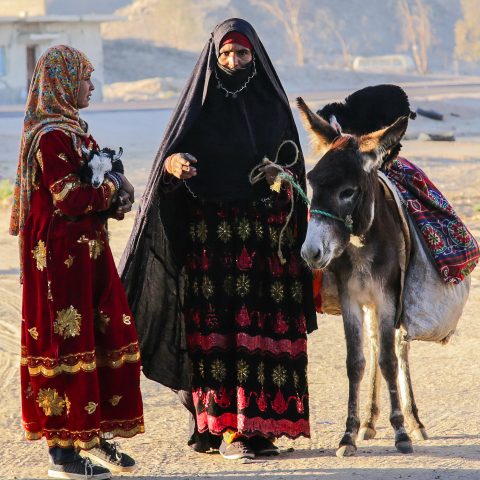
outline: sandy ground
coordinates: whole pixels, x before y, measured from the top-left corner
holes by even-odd
[[[412,344],[411,368],[420,415],[430,436],[429,440],[414,443],[415,454],[402,456],[394,448],[393,433],[388,421],[388,404],[385,385],[382,386],[382,404],[385,408],[378,422],[378,439],[360,443],[357,457],[336,459],[335,450],[344,430],[348,389],[345,365],[345,345],[340,317],[319,316],[319,328],[309,339],[310,364],[309,368],[312,438],[292,442],[283,438],[278,443],[284,451],[279,457],[245,462],[226,461],[217,455],[198,455],[186,447],[187,417],[173,394],[167,389],[147,380],[142,381],[147,433],[121,442],[122,446],[138,460],[139,469],[129,478],[232,479],[264,477],[273,479],[328,478],[333,480],[454,479],[480,479],[480,411],[476,402],[480,397],[479,367],[480,363],[480,332],[477,315],[480,310],[480,268],[473,273],[471,295],[458,328],[458,333],[447,347],[426,343]],[[17,281],[18,263],[16,239],[7,235],[8,209],[0,211],[0,409],[0,478],[46,478],[46,447],[44,442],[26,442],[22,435],[18,371],[21,292]],[[447,121],[437,124],[424,118],[412,124],[409,135],[424,131],[456,130],[463,134],[453,143],[405,141],[404,154],[425,169],[450,200],[477,237],[480,230],[480,216],[476,210],[480,207],[478,156],[480,144],[480,102],[471,100],[436,101],[426,105],[447,113]],[[150,162],[159,140],[163,117],[155,125],[157,133],[144,142],[153,121],[139,115],[139,123],[135,121],[136,146],[127,151],[143,159],[132,174],[139,191],[144,185]],[[111,222],[113,253],[118,260],[134,220],[132,215],[123,222]],[[92,128],[113,147],[117,141],[107,123],[112,119],[107,114],[92,118]],[[117,116],[117,139],[128,142],[127,128]],[[2,163],[0,172],[6,177],[12,170],[12,166]],[[15,137],[18,121],[13,119],[9,138]],[[6,149],[12,153],[17,145],[8,142]],[[449,113],[461,114],[457,118]]]

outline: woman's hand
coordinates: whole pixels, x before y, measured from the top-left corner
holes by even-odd
[[[127,178],[122,174],[117,172],[117,176],[118,174],[122,180],[122,186],[118,193],[119,193],[119,197],[122,191],[127,194],[128,194],[129,198],[129,201],[132,205],[134,202],[134,188],[133,186]]]
[[[278,169],[270,165],[265,166],[260,169],[265,173],[265,179],[270,187],[274,183],[279,171]]]
[[[197,163],[197,159],[193,155],[186,153],[177,153],[167,157],[165,167],[167,172],[181,180],[185,180],[197,175],[197,172],[195,167],[191,165]]]
[[[117,199],[115,204],[117,208],[111,213],[111,217],[117,220],[124,220],[125,214],[132,210],[132,202],[130,201],[130,197],[128,193],[122,189],[120,189],[117,195]]]

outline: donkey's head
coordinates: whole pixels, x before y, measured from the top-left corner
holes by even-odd
[[[307,176],[313,191],[309,225],[306,238],[302,247],[301,255],[311,268],[318,269],[324,268],[335,258],[341,255],[350,241],[351,235],[363,237],[368,231],[374,221],[375,203],[375,195],[378,188],[377,171],[386,152],[398,143],[405,133],[409,117],[402,117],[389,127],[360,137],[341,135],[326,121],[311,111],[302,99],[298,97],[297,102],[303,122],[310,134],[314,148],[321,158]]]

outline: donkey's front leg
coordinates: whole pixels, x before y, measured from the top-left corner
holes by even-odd
[[[337,457],[354,456],[357,449],[356,444],[356,440],[360,424],[359,415],[359,391],[360,383],[363,377],[366,363],[363,352],[363,339],[362,312],[359,305],[345,305],[342,301],[342,311],[347,350],[347,373],[349,381],[349,389],[348,410],[345,433],[340,442],[339,447],[336,453]]]
[[[390,421],[395,433],[395,446],[400,453],[413,453],[412,443],[406,431],[404,424],[404,417],[401,408],[399,393],[397,384],[398,370],[398,363],[395,348],[395,331],[393,319],[394,315],[394,308],[384,305],[379,309],[380,331],[380,352],[379,361],[381,370],[388,386],[390,396],[391,410]],[[392,301],[389,305],[393,305]]]

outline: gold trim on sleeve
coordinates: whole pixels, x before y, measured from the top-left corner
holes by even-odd
[[[50,192],[52,193],[53,199],[55,203],[63,201],[67,196],[72,191],[80,187],[81,183],[77,175],[73,174],[69,174],[55,182],[50,186]]]

